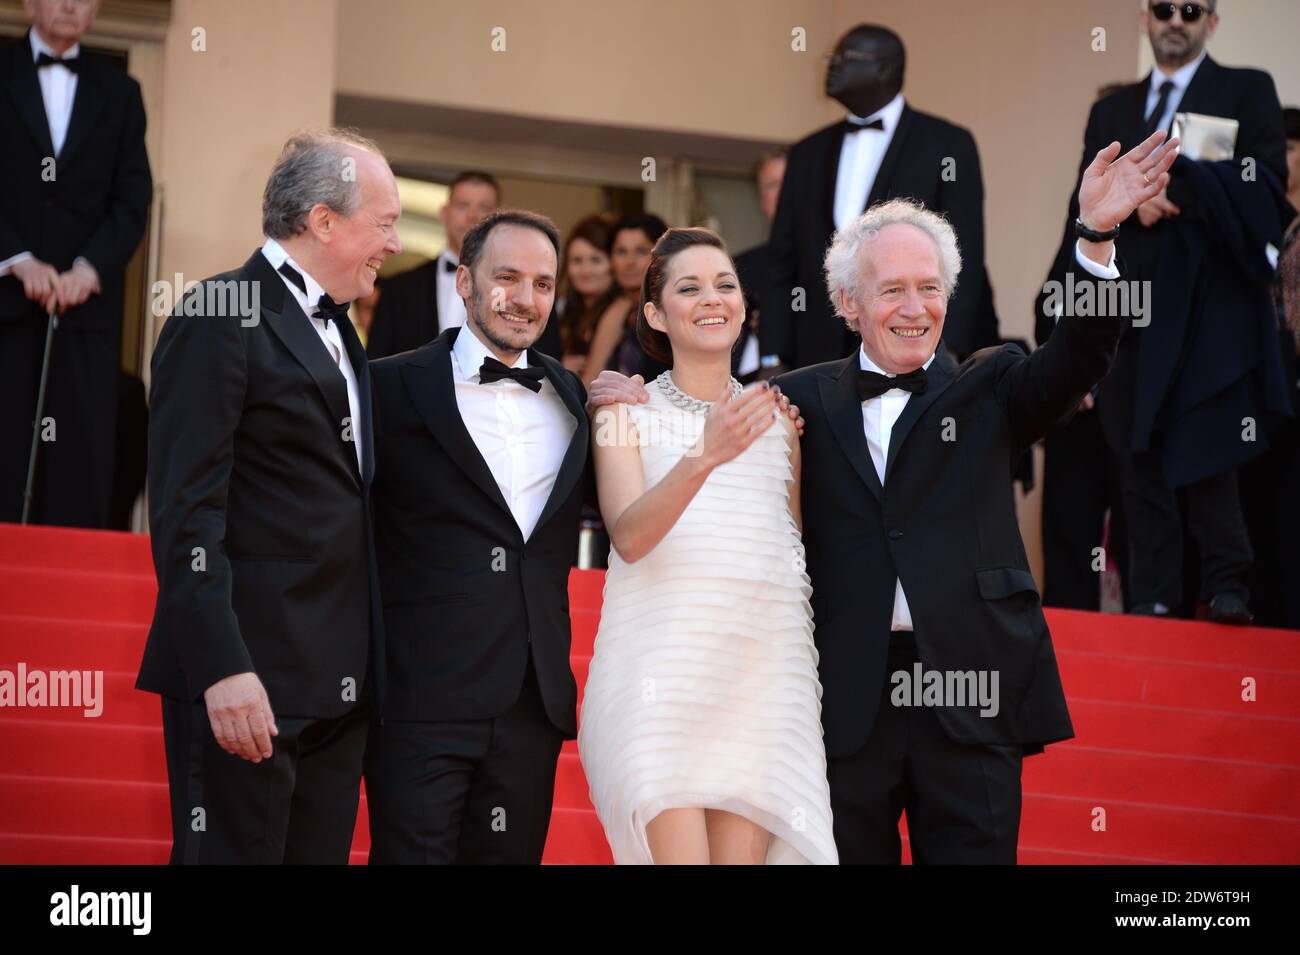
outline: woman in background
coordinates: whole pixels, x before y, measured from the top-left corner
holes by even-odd
[[[559,325],[565,367],[581,376],[599,317],[619,294],[614,284],[608,249],[611,237],[611,224],[599,215],[591,215],[579,221],[572,229],[565,242],[561,257],[560,295],[556,301],[553,318]]]
[[[650,359],[640,348],[635,333],[642,282],[654,245],[667,229],[666,223],[659,217],[648,213],[637,213],[622,218],[611,231],[609,251],[615,286],[619,289],[619,294],[600,315],[581,377],[586,387],[605,369],[612,368],[627,376],[641,374],[648,381],[667,367]]]

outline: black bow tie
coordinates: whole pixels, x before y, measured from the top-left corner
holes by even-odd
[[[878,117],[871,120],[864,120],[853,117],[849,117],[847,121],[850,133],[862,129],[867,129],[883,131],[885,127],[882,119]]]
[[[328,322],[332,320],[340,323],[348,318],[349,303],[335,303],[328,294],[323,294],[317,303],[317,313],[315,317]]]
[[[80,72],[81,60],[79,56],[63,58],[58,58],[42,51],[38,56],[36,63],[37,68],[54,65],[62,65],[74,73]]]
[[[541,389],[541,383],[545,376],[545,368],[538,366],[523,368],[512,368],[492,357],[486,357],[483,362],[479,372],[480,378],[480,384],[488,384],[507,378],[512,379],[535,393],[539,393]]]
[[[891,377],[870,371],[858,370],[857,389],[860,400],[864,401],[878,397],[892,389],[901,389],[915,394],[924,393],[926,386],[926,372],[924,368],[919,368],[907,374]]]
[[[444,272],[449,273],[453,273],[457,270],[458,264],[448,259],[444,259]]]
[[[315,317],[325,321],[333,320],[337,321],[348,316],[349,303],[335,303],[328,294],[322,294],[317,303],[317,313]],[[286,261],[278,269],[279,273],[283,275],[305,295],[307,294],[305,279],[301,273]]]

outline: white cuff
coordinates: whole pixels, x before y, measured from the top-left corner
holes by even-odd
[[[28,251],[24,251],[9,258],[0,263],[0,279],[7,276],[12,272],[12,267],[34,257],[32,253]]]
[[[1108,265],[1102,266],[1084,255],[1081,249],[1080,241],[1076,241],[1075,257],[1078,263],[1093,276],[1102,279],[1114,280],[1120,278],[1120,273],[1115,264],[1115,248],[1113,244]]]

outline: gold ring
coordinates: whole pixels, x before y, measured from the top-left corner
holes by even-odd
[[[1148,185],[1150,185],[1151,181],[1146,174],[1143,174],[1144,182]]]

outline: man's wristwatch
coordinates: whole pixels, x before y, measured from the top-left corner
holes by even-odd
[[[1120,224],[1108,231],[1100,232],[1092,229],[1085,225],[1080,217],[1076,217],[1074,225],[1075,231],[1078,237],[1091,242],[1105,242],[1114,240],[1120,233]]]

